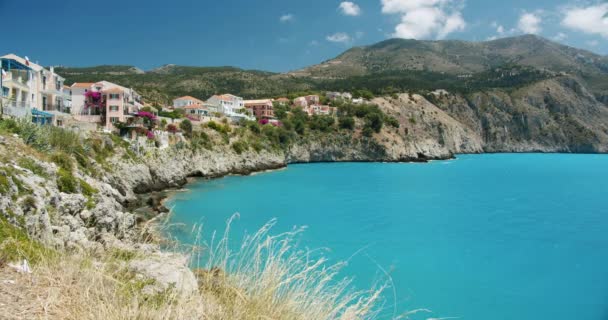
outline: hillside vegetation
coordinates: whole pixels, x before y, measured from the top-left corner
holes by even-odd
[[[175,96],[190,95],[204,99],[214,94],[228,92],[248,98],[275,97],[308,90],[331,90],[350,91],[367,88],[376,94],[389,94],[401,92],[419,92],[443,89],[458,92],[472,92],[500,88],[506,89],[519,88],[532,83],[565,74],[579,78],[598,100],[608,103],[608,58],[586,51],[562,45],[537,36],[527,35],[484,42],[448,41],[427,41],[392,39],[368,46],[352,48],[335,58],[314,66],[283,74],[254,70],[245,70],[233,67],[197,67],[168,65],[145,72],[131,66],[103,66],[83,68],[58,67],[56,71],[66,77],[66,83],[106,80],[134,88],[141,92],[147,100],[160,105],[168,104]]]

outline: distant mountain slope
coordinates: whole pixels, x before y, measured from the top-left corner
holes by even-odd
[[[167,65],[145,72],[131,66],[104,66],[85,68],[56,68],[57,72],[65,76],[67,83],[107,80],[138,89],[149,101],[165,104],[177,96],[190,95],[203,99],[217,93],[230,92],[249,98],[270,97],[308,90],[343,90],[368,89],[378,94],[413,91],[417,92],[441,89],[463,93],[481,91],[497,88],[514,89],[566,74],[578,78],[600,102],[608,105],[608,58],[583,50],[562,45],[537,36],[528,35],[484,42],[448,41],[427,41],[391,39],[369,46],[352,48],[335,58],[314,66],[284,74],[253,70],[245,70],[233,67],[200,67]]]
[[[66,78],[66,84],[77,82],[90,82],[106,80],[137,89],[149,101],[164,105],[177,96],[190,95],[200,98],[205,99],[214,94],[230,92],[249,98],[280,95],[288,91],[300,91],[310,89],[311,85],[308,80],[294,77],[278,78],[275,73],[253,70],[245,70],[233,67],[194,67],[186,66],[166,65],[159,68],[145,72],[134,72],[135,67],[127,66],[104,66],[84,68],[70,68],[66,67],[56,68],[57,72]]]
[[[391,39],[369,46],[352,48],[335,58],[314,66],[292,72],[293,75],[320,78],[330,78],[356,76],[393,71],[425,71],[452,74],[466,74],[486,71],[492,68],[507,65],[516,65],[551,70],[556,72],[587,73],[601,73],[608,74],[608,58],[583,50],[562,45],[534,35],[526,35],[518,37],[506,38],[486,42],[446,41],[425,41],[398,39]]]

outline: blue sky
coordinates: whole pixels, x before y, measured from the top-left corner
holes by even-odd
[[[104,64],[121,64],[134,65],[147,70],[168,63],[183,65],[208,66],[232,65],[244,68],[274,71],[288,71],[332,58],[350,47],[370,44],[393,37],[424,39],[457,39],[479,41],[527,33],[534,33],[570,45],[590,50],[602,54],[608,54],[608,2],[589,0],[523,0],[501,1],[473,0],[359,0],[345,1],[323,0],[260,0],[186,1],[182,0],[158,1],[107,0],[99,3],[70,0],[0,0],[0,20],[4,26],[0,44],[0,52],[26,55],[44,65],[90,66]]]

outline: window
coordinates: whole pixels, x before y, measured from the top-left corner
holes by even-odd
[[[110,117],[110,122],[113,123],[117,123],[119,122],[119,118],[117,117]]]
[[[59,118],[56,122],[56,126],[61,127],[63,126],[63,120],[59,120]]]
[[[111,105],[110,107],[110,111],[119,111],[119,106],[115,105]]]
[[[120,97],[120,95],[118,94],[109,94],[109,99],[114,100],[118,100]]]

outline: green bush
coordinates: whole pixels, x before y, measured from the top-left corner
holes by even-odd
[[[371,137],[373,136],[373,132],[374,132],[372,128],[367,126],[365,127],[364,127],[362,131],[362,135],[366,137]]]
[[[232,130],[229,124],[225,123],[226,124],[219,124],[213,121],[211,121],[206,125],[210,128],[218,132],[223,134],[227,134],[231,132]]]
[[[53,162],[62,169],[63,169],[70,172],[73,170],[73,160],[67,154],[60,152],[58,152],[51,155],[51,161]]]
[[[190,137],[191,137],[193,128],[191,120],[185,119],[180,123],[180,129],[184,132],[185,136]]]
[[[389,125],[395,128],[399,128],[400,127],[400,123],[399,122],[395,117],[391,116],[385,116],[384,118],[384,122],[385,122]]]
[[[237,141],[232,143],[232,147],[234,151],[238,154],[241,154],[249,149],[249,147],[247,143],[243,141]]]
[[[355,126],[355,122],[353,117],[349,116],[343,116],[339,118],[339,126],[342,130],[343,129],[353,130]]]
[[[70,171],[65,170],[64,168],[60,168],[57,173],[57,185],[60,192],[69,193],[77,193],[79,184],[77,180]]]
[[[378,133],[381,131],[383,124],[383,120],[381,115],[377,113],[370,113],[365,116],[365,120],[366,122],[365,126],[371,128],[374,132]]]
[[[316,130],[324,132],[331,132],[334,127],[335,120],[333,117],[329,116],[320,116],[314,115],[310,120],[309,126],[311,130]]]
[[[209,150],[213,149],[213,145],[211,140],[207,133],[200,131],[202,132],[197,132],[193,133],[192,137],[190,142],[193,149],[198,150],[202,148]]]

